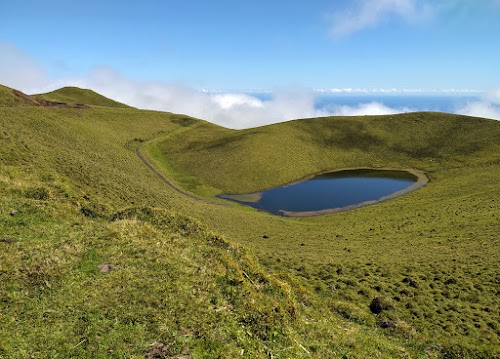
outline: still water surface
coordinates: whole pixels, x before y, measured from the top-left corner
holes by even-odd
[[[231,200],[278,215],[299,215],[304,212],[308,215],[321,214],[312,212],[343,210],[374,203],[399,196],[418,188],[424,184],[418,176],[407,171],[359,169],[334,172],[322,174],[309,179],[288,185],[278,187],[259,192],[241,195],[221,195],[217,197]]]

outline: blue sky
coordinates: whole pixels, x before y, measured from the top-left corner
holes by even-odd
[[[206,89],[233,92],[255,90],[298,89],[419,89],[423,90],[444,89],[474,90],[488,92],[500,87],[500,47],[497,43],[500,32],[500,0],[313,0],[262,0],[104,1],[32,1],[0,1],[0,83],[28,91],[45,90],[62,84],[91,85],[113,94],[118,93],[102,82],[114,80],[128,86],[174,84],[194,90]]]
[[[30,55],[53,77],[83,75],[96,66],[109,66],[127,76],[141,80],[178,81],[195,87],[226,90],[264,88],[294,85],[314,88],[347,87],[416,88],[461,88],[485,90],[498,86],[500,79],[500,47],[496,43],[500,28],[500,0],[438,0],[434,1],[412,0],[381,0],[363,1],[307,0],[197,1],[83,1],[42,1],[3,1],[0,7],[0,41],[9,42]]]

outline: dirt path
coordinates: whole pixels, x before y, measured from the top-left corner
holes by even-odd
[[[193,199],[199,201],[209,204],[215,204],[223,206],[230,207],[230,204],[217,201],[197,196],[191,193],[186,192],[175,185],[171,182],[152,166],[146,159],[141,152],[141,149],[145,143],[143,143],[136,148],[136,153],[142,162],[154,173],[159,177],[161,181],[168,185],[171,188],[177,192],[183,195]]]

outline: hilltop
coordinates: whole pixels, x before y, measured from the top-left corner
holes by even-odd
[[[491,120],[432,113],[366,117],[306,119],[237,132],[183,115],[104,105],[94,96],[45,97],[15,95],[15,90],[0,87],[0,282],[0,358],[59,357],[218,358],[374,358],[493,358],[499,355],[498,299],[500,202],[498,179],[500,175],[499,123]],[[212,197],[230,189],[242,191],[285,183],[321,170],[352,165],[411,167],[427,172],[431,182],[421,190],[378,205],[312,218],[282,218]],[[385,309],[377,315],[369,310],[374,298]],[[63,107],[41,105],[41,100],[72,105]],[[182,192],[167,186],[159,175],[175,184]],[[137,155],[141,152],[150,169]]]
[[[129,108],[131,107],[108,98],[88,89],[83,89],[76,87],[65,87],[48,93],[33,95],[33,97],[40,99],[56,102],[59,102],[71,104],[83,104],[91,106],[100,106],[122,108]]]
[[[1,85],[0,86],[0,106],[8,107],[25,106],[40,106],[66,108],[81,108],[97,106],[105,107],[126,108],[131,108],[130,106],[120,103],[105,97],[91,90],[74,87],[66,87],[49,93],[34,95],[28,95],[20,91]]]

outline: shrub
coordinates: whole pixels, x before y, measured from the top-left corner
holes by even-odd
[[[25,197],[30,199],[39,200],[48,200],[50,197],[48,190],[43,187],[33,187],[35,188],[30,188],[25,191]]]
[[[378,314],[385,310],[390,310],[394,309],[389,299],[385,297],[375,297],[371,302],[369,306],[370,310],[373,314]]]

